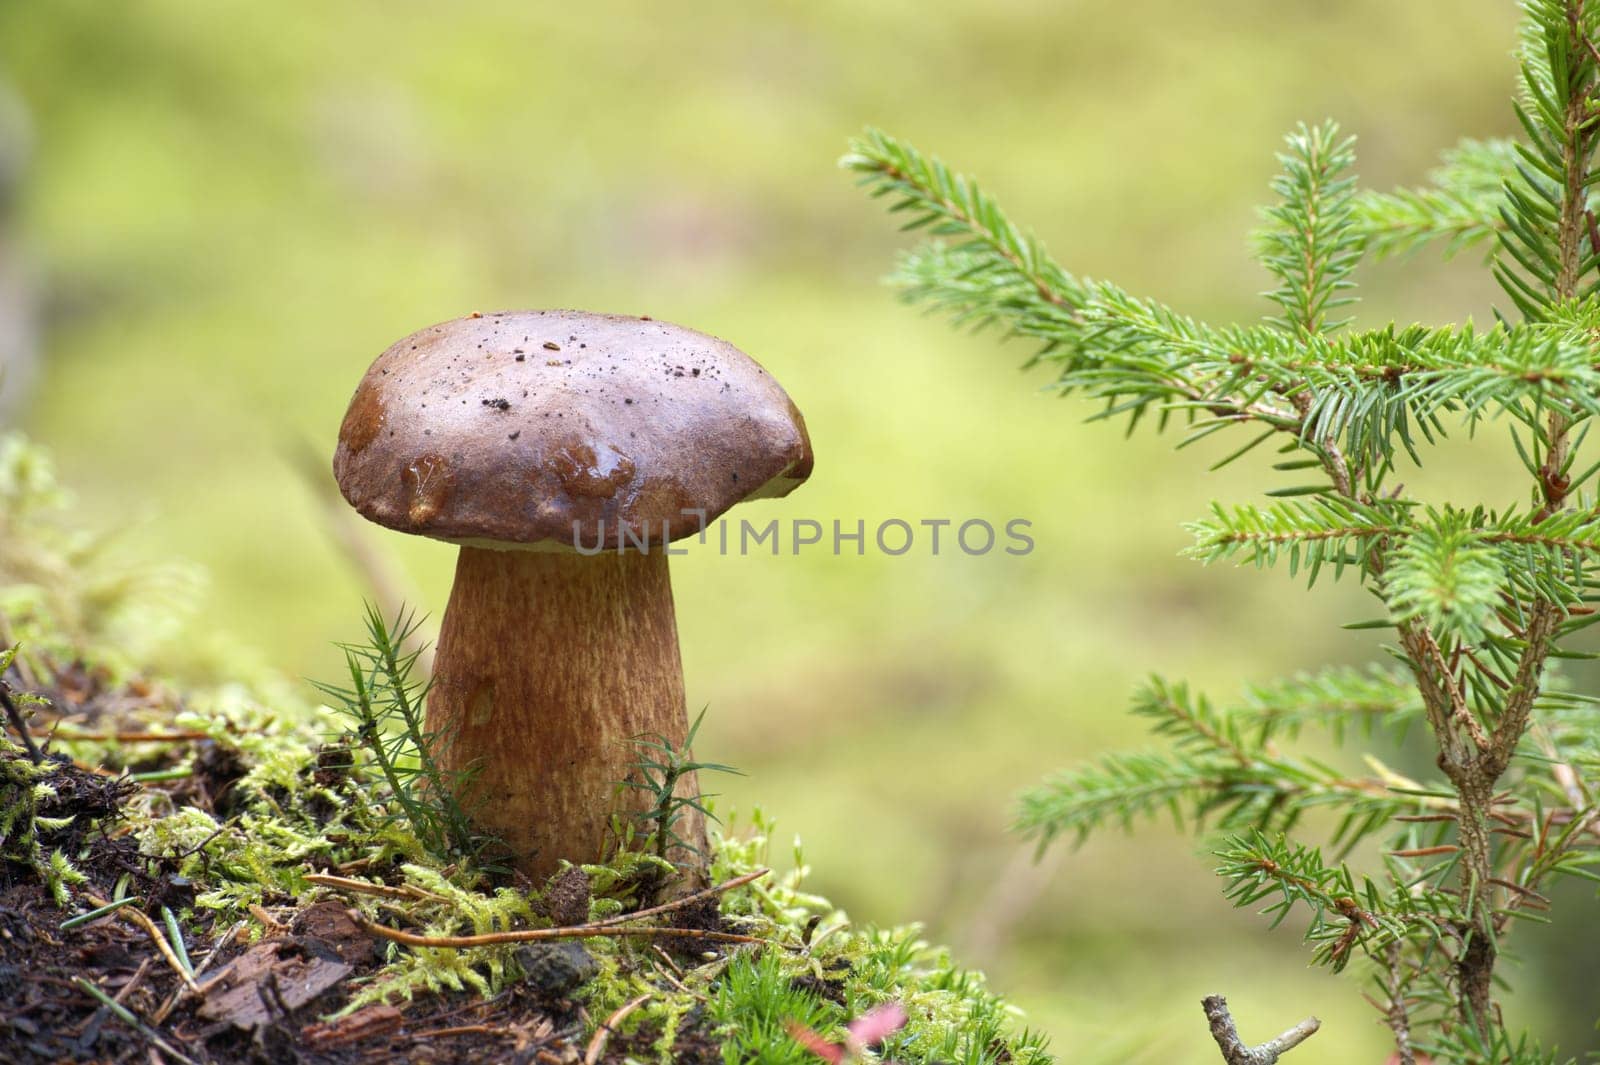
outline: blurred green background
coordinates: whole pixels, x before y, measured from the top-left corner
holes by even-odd
[[[1080,424],[1087,408],[1046,394],[1047,373],[1019,374],[1027,348],[959,335],[902,307],[877,283],[903,239],[832,164],[863,124],[878,124],[974,173],[1069,266],[1222,320],[1264,313],[1248,240],[1282,134],[1295,120],[1335,116],[1360,137],[1362,178],[1375,186],[1416,181],[1458,136],[1509,133],[1514,7],[1508,0],[1027,2],[701,3],[665,11],[629,3],[364,3],[0,2],[0,75],[30,115],[32,151],[6,250],[29,265],[44,307],[38,379],[9,416],[54,450],[89,519],[149,555],[192,558],[213,574],[201,629],[227,631],[291,676],[336,672],[330,641],[356,635],[363,585],[331,540],[316,495],[292,460],[307,441],[326,458],[351,391],[370,359],[401,334],[475,309],[566,306],[649,314],[722,335],[762,360],[805,411],[819,457],[814,481],[792,497],[744,511],[760,518],[1030,518],[1038,548],[1029,556],[720,557],[702,550],[674,562],[690,702],[711,706],[702,752],[750,773],[722,784],[725,807],[759,804],[804,841],[816,883],[861,919],[928,922],[1051,1033],[1063,1060],[1200,1063],[1215,1060],[1196,1002],[1213,989],[1229,992],[1246,1035],[1260,1040],[1314,1010],[1327,1028],[1294,1057],[1298,1063],[1382,1061],[1385,1034],[1352,980],[1308,970],[1295,933],[1228,909],[1196,844],[1162,827],[1052,855],[1041,868],[1006,830],[1014,793],[1055,768],[1144,739],[1122,709],[1147,671],[1189,677],[1220,695],[1279,673],[1373,655],[1371,642],[1335,628],[1366,608],[1354,592],[1181,562],[1182,520],[1259,491],[1265,458],[1206,476],[1220,449],[1169,454],[1169,441]],[[1486,318],[1495,295],[1474,254],[1444,266],[1425,256],[1366,270],[1362,320]],[[428,609],[443,607],[454,551],[372,529]],[[1467,448],[1427,483],[1519,500],[1504,467]],[[1530,966],[1512,1009],[1543,1025],[1554,971]]]

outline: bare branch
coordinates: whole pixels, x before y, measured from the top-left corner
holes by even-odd
[[[1213,1035],[1228,1065],[1274,1065],[1284,1053],[1292,1049],[1319,1030],[1321,1022],[1315,1017],[1310,1017],[1273,1039],[1254,1048],[1248,1047],[1240,1037],[1224,997],[1219,994],[1203,998],[1202,1004]]]

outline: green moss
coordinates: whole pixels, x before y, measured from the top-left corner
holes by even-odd
[[[797,851],[793,867],[721,896],[721,912],[728,927],[773,945],[680,960],[674,973],[646,940],[594,939],[586,944],[599,963],[599,974],[579,992],[596,1022],[641,993],[652,997],[623,1024],[661,1063],[673,1062],[680,1037],[709,1027],[728,1061],[801,1062],[807,1057],[785,1028],[792,1019],[827,1035],[872,1006],[893,1000],[905,1003],[912,1020],[885,1048],[885,1056],[904,1063],[1046,1062],[1042,1039],[1017,1030],[1017,1017],[977,974],[957,968],[945,953],[924,943],[916,926],[888,930],[856,925],[826,899],[804,890],[808,870]],[[361,758],[330,784],[301,729],[286,728],[270,733],[254,729],[249,744],[229,748],[248,769],[232,788],[237,813],[225,822],[192,807],[174,806],[160,793],[148,792],[134,805],[133,825],[142,852],[154,856],[185,855],[179,868],[199,889],[197,905],[233,919],[253,902],[309,903],[329,893],[304,879],[313,869],[355,867],[354,875],[409,892],[405,899],[331,892],[375,921],[405,926],[426,935],[480,934],[544,925],[537,896],[494,882],[464,862],[444,866],[390,811],[377,773]],[[375,1002],[411,1001],[427,994],[467,991],[490,997],[521,977],[514,943],[461,950],[389,946],[384,966],[354,983],[344,1013]],[[637,907],[640,884],[657,882],[666,870],[654,855],[626,851],[610,864],[584,866],[592,885],[591,917],[600,919]],[[758,813],[748,827],[714,836],[711,876],[718,883],[768,866],[773,825]],[[214,716],[212,733],[225,743],[238,734],[241,724]]]
[[[66,905],[70,887],[84,884],[84,878],[61,847],[51,845],[73,827],[74,816],[52,816],[51,811],[59,797],[53,777],[60,766],[54,763],[32,764],[20,748],[0,739],[0,859],[16,862],[32,869],[48,889],[58,905]]]
[[[722,915],[731,928],[769,941],[772,946],[742,948],[726,956],[684,965],[682,974],[668,979],[660,958],[620,940],[592,946],[605,960],[601,976],[588,987],[589,1015],[600,1018],[640,994],[651,992],[651,999],[627,1019],[622,1033],[648,1033],[659,1062],[673,1062],[675,1037],[696,1014],[713,1028],[727,1062],[816,1062],[787,1032],[791,1020],[838,1039],[846,1021],[889,1000],[903,1003],[911,1016],[906,1028],[884,1044],[884,1057],[904,1064],[931,1063],[1049,1062],[1043,1038],[1019,1029],[1017,1013],[986,988],[982,975],[956,967],[942,950],[927,945],[916,926],[887,929],[856,925],[826,899],[803,889],[809,871],[797,847],[794,866],[722,896]],[[749,827],[713,837],[712,880],[719,883],[769,866],[773,824],[758,812]]]

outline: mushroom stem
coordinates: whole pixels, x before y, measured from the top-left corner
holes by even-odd
[[[460,551],[453,590],[441,626],[427,716],[428,731],[441,738],[438,758],[445,768],[479,767],[463,799],[477,822],[509,844],[516,867],[538,881],[556,871],[560,859],[590,863],[604,858],[612,815],[628,817],[651,807],[647,793],[620,785],[641,755],[631,740],[650,734],[681,746],[687,727],[683,677],[666,555],[661,552],[606,552],[588,557],[564,551],[495,550],[465,546]],[[675,829],[681,837],[704,849],[705,827],[700,814],[686,809]],[[694,794],[699,785],[691,774],[679,783],[679,795]],[[695,857],[679,849],[672,857],[683,863]]]

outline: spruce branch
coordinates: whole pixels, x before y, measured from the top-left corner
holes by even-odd
[[[1507,597],[1538,597],[1542,600],[1572,605],[1592,586],[1594,565],[1600,562],[1600,517],[1575,511],[1546,516],[1533,512],[1421,508],[1403,503],[1362,504],[1334,495],[1325,494],[1263,507],[1214,505],[1211,519],[1188,525],[1196,541],[1186,554],[1208,564],[1229,558],[1261,568],[1286,561],[1291,575],[1304,571],[1310,585],[1330,566],[1336,580],[1349,568],[1381,587],[1393,624],[1416,629],[1428,663],[1439,668],[1442,642],[1469,650],[1497,638]],[[1541,625],[1570,625],[1564,612],[1541,620]],[[1497,686],[1517,694],[1512,678]],[[1577,626],[1591,624],[1591,615],[1582,614]],[[1517,733],[1501,741],[1514,747]]]
[[[857,140],[840,164],[858,173],[873,195],[893,197],[892,210],[912,213],[912,225],[957,242],[930,244],[904,257],[895,279],[911,299],[977,327],[995,323],[1042,343],[1037,357],[1059,365],[1059,387],[1104,401],[1106,416],[1186,416],[1192,439],[1244,422],[1287,433],[1324,460],[1335,490],[1350,496],[1359,471],[1377,466],[1394,438],[1415,453],[1415,434],[1427,442],[1444,433],[1443,416],[1470,424],[1487,414],[1549,409],[1564,403],[1586,417],[1600,410],[1600,368],[1591,333],[1557,323],[1545,328],[1498,326],[1488,331],[1393,327],[1334,337],[1305,327],[1326,328],[1326,312],[1341,302],[1361,241],[1344,171],[1350,146],[1325,126],[1292,134],[1277,206],[1264,242],[1282,283],[1274,299],[1303,308],[1301,328],[1290,333],[1278,325],[1217,329],[1105,282],[1085,281],[1059,267],[1037,239],[1013,224],[975,181],[877,130]]]
[[[1384,581],[1392,619],[1398,623],[1420,619],[1433,633],[1474,645],[1482,641],[1500,606],[1507,577],[1502,561],[1481,530],[1472,528],[1469,514],[1447,509],[1437,514],[1437,521],[1416,525],[1390,553]]]
[[[1311,127],[1302,124],[1288,136],[1286,150],[1278,156],[1284,169],[1271,186],[1281,201],[1265,211],[1269,225],[1258,237],[1261,262],[1280,281],[1277,289],[1267,295],[1283,312],[1272,322],[1290,334],[1303,338],[1322,334],[1344,325],[1345,321],[1328,322],[1328,313],[1355,301],[1341,294],[1355,286],[1350,277],[1363,252],[1362,236],[1355,224],[1354,196],[1355,180],[1349,173],[1354,164],[1354,138],[1343,136],[1333,122]]]
[[[1068,390],[1082,388],[1107,401],[1109,413],[1139,416],[1150,410],[1184,406],[1235,422],[1258,421],[1273,429],[1293,430],[1299,424],[1292,408],[1270,402],[1252,382],[1243,397],[1228,393],[1238,375],[1232,366],[1215,381],[1186,368],[1185,335],[1198,324],[1149,301],[1136,301],[1113,286],[1083,281],[1062,269],[1048,254],[1041,242],[1012,223],[997,204],[974,180],[876,129],[855,140],[839,165],[858,174],[871,196],[891,198],[891,211],[910,214],[906,227],[956,241],[953,246],[933,243],[903,259],[897,277],[909,298],[950,315],[958,323],[979,326],[1002,322],[1012,333],[1037,339],[1043,347],[1035,359],[1048,358],[1061,364],[1061,386]],[[1216,355],[1228,347],[1203,335],[1186,338]]]
[[[1312,810],[1329,810],[1338,816],[1331,838],[1345,852],[1401,816],[1448,812],[1451,806],[1425,788],[1373,763],[1376,776],[1352,777],[1314,759],[1297,759],[1274,751],[1269,744],[1272,706],[1249,697],[1243,708],[1220,708],[1183,685],[1152,678],[1134,698],[1133,713],[1151,723],[1152,731],[1173,741],[1174,750],[1110,754],[1091,764],[1055,776],[1023,794],[1015,826],[1045,847],[1064,835],[1081,842],[1091,831],[1112,825],[1128,829],[1138,820],[1169,814],[1178,825],[1211,825],[1216,831],[1287,830]],[[1310,714],[1304,702],[1289,712]],[[1317,682],[1326,693],[1336,679]]]
[[[1466,140],[1443,154],[1442,165],[1429,175],[1429,186],[1386,193],[1366,192],[1358,194],[1354,202],[1355,225],[1370,252],[1380,257],[1408,252],[1428,242],[1442,242],[1447,256],[1490,240],[1504,229],[1505,223],[1501,215],[1505,183],[1517,177],[1518,154],[1514,142],[1507,140]]]
[[[1369,736],[1379,724],[1401,732],[1421,714],[1421,703],[1415,684],[1409,673],[1377,667],[1363,669],[1337,668],[1315,673],[1303,673],[1275,683],[1251,687],[1233,713],[1244,722],[1259,728],[1266,739],[1281,732],[1294,737],[1309,723],[1328,729],[1336,740],[1343,740],[1351,728]]]
[[[1304,570],[1311,585],[1326,568],[1331,567],[1335,580],[1349,567],[1362,567],[1364,558],[1390,538],[1406,536],[1411,530],[1403,505],[1363,503],[1329,494],[1276,503],[1267,507],[1213,505],[1211,519],[1186,525],[1196,543],[1185,553],[1207,564],[1231,558],[1261,568],[1286,559],[1291,576]]]
[[[1530,320],[1542,320],[1550,307],[1594,291],[1595,247],[1584,248],[1589,229],[1587,188],[1593,183],[1596,122],[1593,101],[1598,65],[1592,40],[1600,14],[1583,0],[1526,0],[1523,36],[1521,98],[1514,109],[1528,141],[1518,146],[1520,183],[1509,182],[1504,186],[1507,198],[1495,272],[1507,294]]]
[[[971,254],[960,273],[970,276],[973,270],[990,270],[1029,287],[1039,306],[1014,308],[1023,315],[1037,315],[1052,326],[1075,323],[1077,310],[1087,301],[1081,284],[1051,259],[1040,241],[1011,223],[995,201],[970,178],[878,130],[870,130],[851,143],[851,151],[840,160],[841,167],[858,172],[871,195],[892,197],[891,211],[910,214],[905,230],[927,229],[932,235],[958,238],[960,249]],[[1045,329],[1034,335],[1048,335]]]
[[[1228,840],[1217,856],[1222,863],[1216,872],[1228,883],[1224,894],[1239,908],[1269,901],[1260,912],[1272,918],[1274,928],[1298,908],[1307,910],[1310,920],[1304,939],[1314,947],[1314,959],[1338,971],[1348,964],[1358,947],[1366,953],[1382,952],[1390,943],[1418,936],[1431,943],[1452,935],[1462,919],[1461,905],[1455,894],[1427,887],[1425,883],[1392,869],[1396,882],[1386,890],[1368,876],[1359,881],[1344,863],[1327,864],[1318,848],[1257,831]]]
[[[1306,344],[1303,353],[1287,352],[1262,359],[1265,371],[1301,379],[1307,398],[1303,434],[1338,439],[1345,451],[1368,465],[1379,465],[1399,444],[1419,463],[1418,442],[1430,443],[1448,433],[1448,423],[1473,427],[1483,419],[1507,415],[1524,426],[1557,409],[1576,419],[1600,414],[1600,358],[1592,334],[1561,322],[1545,325],[1498,325],[1488,330],[1393,326]]]

